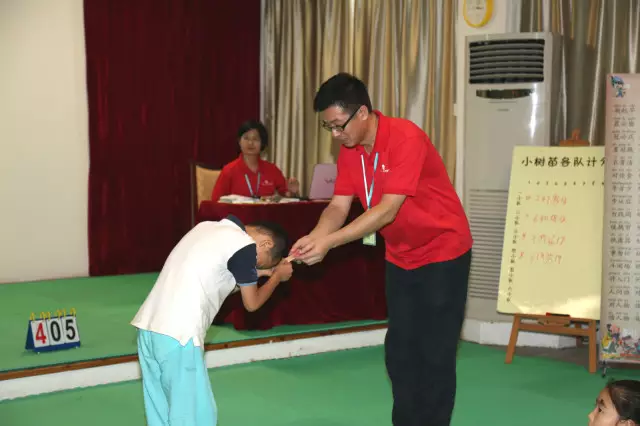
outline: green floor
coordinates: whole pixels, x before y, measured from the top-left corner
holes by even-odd
[[[390,426],[391,393],[384,369],[382,347],[376,347],[214,369],[210,374],[219,407],[220,426]],[[607,380],[598,375],[589,374],[584,368],[567,363],[539,358],[518,357],[512,365],[504,365],[504,352],[474,344],[462,344],[458,364],[458,396],[453,426],[539,426],[543,425],[584,426],[596,396]],[[0,418],[5,426],[61,425],[124,426],[145,425],[140,381],[131,382],[33,397],[0,403]]]
[[[0,323],[0,335],[3,339],[3,346],[0,352],[0,371],[19,369],[132,354],[136,353],[135,330],[129,323],[152,287],[157,274],[142,274],[136,275],[70,279],[0,285],[0,310],[3,319]],[[29,317],[33,311],[38,317],[41,311],[55,311],[63,308],[69,310],[75,307],[81,340],[81,348],[38,354],[24,350]],[[206,343],[219,343],[310,331],[315,331],[375,323],[379,321],[356,322],[307,326],[286,326],[264,331],[237,331],[230,326],[210,328]]]

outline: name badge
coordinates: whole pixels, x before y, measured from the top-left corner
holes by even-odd
[[[376,233],[374,232],[368,235],[363,238],[363,244],[365,245],[372,246],[376,246]]]

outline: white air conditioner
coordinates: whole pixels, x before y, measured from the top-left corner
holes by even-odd
[[[517,145],[549,146],[564,138],[560,130],[564,123],[561,99],[561,38],[551,33],[515,33],[466,37],[466,49],[467,63],[465,81],[464,144],[464,203],[470,223],[474,242],[469,288],[469,298],[497,300],[513,147]]]

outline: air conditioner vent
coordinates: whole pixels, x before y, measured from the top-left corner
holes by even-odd
[[[544,59],[545,39],[515,39],[513,40],[483,40],[469,43],[469,84],[496,84],[544,82]]]
[[[508,200],[508,191],[475,188],[470,190],[468,201],[468,213],[472,235],[474,240],[473,252],[469,283],[469,296],[482,299],[497,300],[498,297],[504,233]]]

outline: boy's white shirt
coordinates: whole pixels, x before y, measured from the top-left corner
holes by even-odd
[[[169,336],[179,341],[182,346],[186,345],[192,337],[195,346],[203,346],[206,333],[224,300],[237,287],[235,278],[227,268],[229,259],[241,249],[255,242],[239,225],[228,219],[224,219],[218,222],[201,222],[188,232],[170,254],[153,288],[131,323],[135,327]]]

